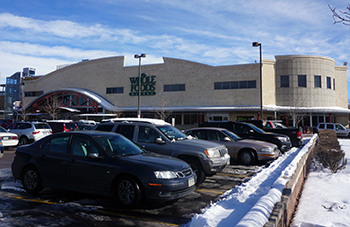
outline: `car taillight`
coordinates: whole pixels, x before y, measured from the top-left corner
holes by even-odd
[[[13,140],[17,140],[19,138],[16,136],[12,136],[11,139]]]
[[[300,139],[301,139],[301,131],[298,131],[297,134],[297,138]]]
[[[34,135],[40,133],[40,131],[35,131],[31,133]]]
[[[17,157],[16,150],[14,153],[14,158],[16,158]]]
[[[49,130],[50,134],[54,134],[53,133],[50,129],[50,132]]]

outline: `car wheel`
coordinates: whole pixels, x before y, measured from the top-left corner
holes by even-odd
[[[241,152],[240,155],[240,160],[241,164],[246,165],[251,165],[254,161],[254,156],[252,152],[248,150],[245,150]]]
[[[117,182],[116,191],[116,196],[119,203],[124,207],[130,208],[134,207],[138,205],[141,199],[141,190],[140,186],[135,180],[130,177],[123,177]]]
[[[196,185],[199,185],[204,182],[205,178],[205,174],[203,169],[201,165],[198,160],[192,159],[188,159],[186,160],[185,160],[189,165],[194,173],[197,177],[197,180]]]
[[[24,136],[22,137],[21,137],[19,141],[19,145],[23,145],[28,144],[28,138]]]
[[[35,194],[39,193],[42,189],[42,183],[40,175],[37,169],[33,167],[27,167],[23,172],[22,181],[23,187],[27,192],[31,194]]]

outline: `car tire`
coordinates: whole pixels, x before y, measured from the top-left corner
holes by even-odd
[[[204,182],[205,178],[205,174],[203,169],[199,161],[192,158],[190,159],[189,159],[184,160],[188,163],[192,170],[195,175],[196,173],[197,179],[196,186],[197,184],[197,186]]]
[[[20,145],[24,145],[28,144],[28,138],[25,136],[24,136],[20,138],[19,143],[19,147]]]
[[[22,180],[23,187],[27,192],[31,194],[35,194],[39,193],[42,189],[42,182],[41,177],[38,170],[35,167],[29,166],[23,171]]]
[[[250,165],[254,163],[254,155],[251,151],[247,150],[243,150],[240,154],[239,157],[241,164],[246,165]]]
[[[141,189],[139,184],[133,178],[126,176],[118,180],[115,190],[116,190],[116,197],[119,203],[124,207],[128,208],[132,208],[137,206],[141,200]]]

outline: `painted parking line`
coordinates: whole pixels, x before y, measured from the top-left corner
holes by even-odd
[[[207,192],[217,194],[223,194],[224,192],[213,190],[199,189],[195,189],[195,191],[203,192]]]
[[[234,174],[222,173],[215,173],[218,175],[230,176],[235,177],[245,178],[249,176],[246,175],[238,175]]]
[[[98,209],[94,212],[113,215],[125,218],[132,219],[140,220],[155,223],[170,226],[179,226],[178,224],[168,223],[145,218],[141,218],[136,216],[122,214],[117,212],[109,211],[101,209]],[[15,199],[32,202],[39,203],[41,203],[53,205],[61,205],[65,203],[63,203],[52,202],[45,200],[31,199],[20,196],[15,195],[10,193],[2,192],[0,190],[0,195]]]

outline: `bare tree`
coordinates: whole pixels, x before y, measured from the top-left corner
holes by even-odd
[[[51,116],[52,120],[55,120],[57,118],[58,114],[60,111],[61,104],[57,96],[51,96],[47,98],[45,107],[42,109],[46,112]]]
[[[298,127],[299,123],[306,117],[310,115],[310,114],[307,110],[303,110],[303,107],[307,106],[306,103],[306,97],[302,95],[295,93],[294,94],[292,90],[290,90],[290,95],[287,97],[290,97],[290,105],[286,112],[286,115],[291,117],[291,118],[293,122],[293,127]]]
[[[337,13],[336,8],[333,8],[329,5],[328,5],[333,14],[334,25],[336,23],[343,23],[345,25],[350,25],[350,4],[349,6],[348,4],[347,11],[338,10],[338,12]]]
[[[165,99],[161,98],[163,99],[160,99],[159,104],[159,108],[156,109],[156,113],[159,115],[162,120],[164,120],[171,115],[172,111],[168,111],[166,110],[166,106],[170,103],[169,100]]]

